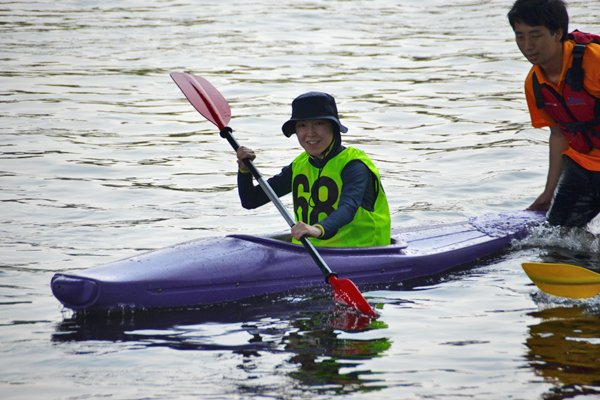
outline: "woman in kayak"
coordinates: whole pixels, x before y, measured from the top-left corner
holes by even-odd
[[[299,142],[305,151],[268,182],[279,197],[293,192],[294,213],[297,223],[292,229],[294,243],[304,236],[309,238],[315,246],[344,247],[377,246],[390,244],[390,230],[391,220],[387,199],[380,181],[379,172],[367,155],[354,147],[344,147],[341,143],[341,134],[349,130],[340,123],[335,100],[330,94],[319,92],[310,92],[301,95],[292,102],[292,117],[281,127],[286,138],[296,133]],[[254,160],[256,156],[252,150],[242,146],[237,151],[239,168],[238,177],[238,188],[242,206],[247,209],[257,208],[270,201],[260,186],[253,183],[253,177],[242,160],[247,159]]]

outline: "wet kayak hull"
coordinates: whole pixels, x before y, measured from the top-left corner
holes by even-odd
[[[302,246],[285,241],[282,236],[229,235],[224,237],[201,239],[178,244],[72,274],[57,273],[51,280],[52,293],[65,307],[75,310],[105,310],[129,308],[155,308],[197,306],[234,301],[269,294],[278,294],[297,289],[328,288],[321,272]],[[318,248],[329,267],[343,278],[351,279],[358,287],[369,284],[393,283],[436,274],[502,250],[514,239],[526,236],[528,226],[545,220],[543,213],[518,211],[473,218],[463,222],[393,230],[392,237],[394,243],[388,246],[361,248]]]

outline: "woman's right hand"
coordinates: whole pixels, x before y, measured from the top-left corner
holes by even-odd
[[[256,156],[253,150],[243,146],[240,146],[237,151],[238,164],[241,171],[242,171],[246,172],[250,170],[248,168],[242,160],[249,159],[252,161],[256,158]]]

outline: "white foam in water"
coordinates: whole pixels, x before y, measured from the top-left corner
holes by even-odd
[[[556,248],[568,250],[575,252],[582,252],[597,253],[600,247],[600,238],[595,232],[600,231],[600,224],[595,220],[585,229],[566,229],[559,227],[553,227],[546,223],[535,226],[530,229],[530,234],[523,239],[514,241],[513,246],[516,248]]]
[[[532,293],[531,297],[540,310],[552,309],[558,307],[577,307],[582,309],[589,314],[600,314],[600,294],[591,298],[583,299],[572,299],[563,297],[559,297],[548,294],[541,291],[537,291]]]

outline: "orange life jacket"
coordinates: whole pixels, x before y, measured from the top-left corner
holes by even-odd
[[[600,100],[587,92],[583,86],[584,71],[582,67],[582,62],[585,50],[589,43],[600,44],[600,36],[576,31],[569,34],[569,39],[575,41],[573,52],[573,63],[567,72],[562,96],[548,84],[540,84],[535,72],[532,77],[533,87],[537,109],[543,109],[558,124],[563,134],[569,141],[569,145],[575,150],[581,153],[588,153],[593,148],[600,148]]]

